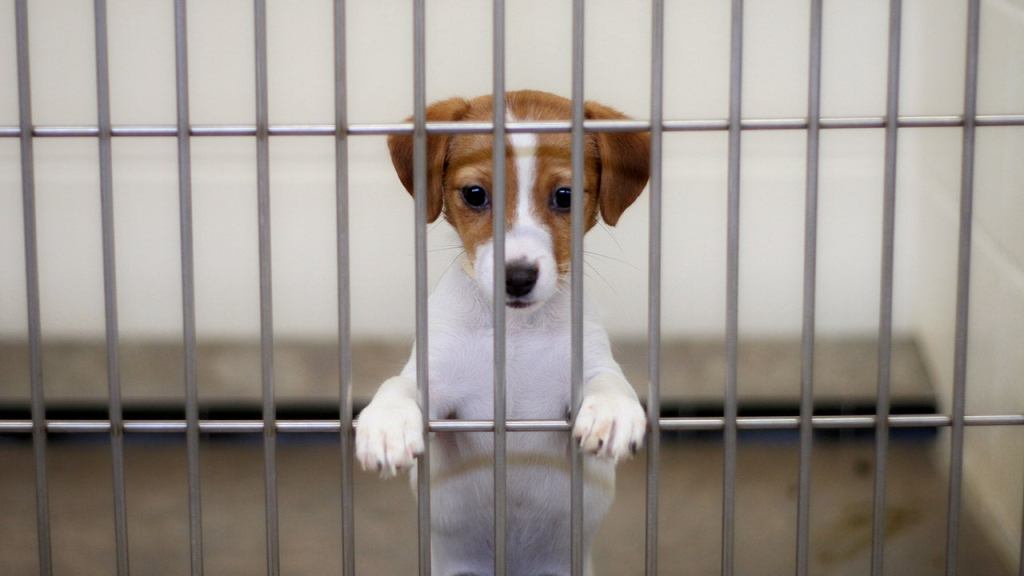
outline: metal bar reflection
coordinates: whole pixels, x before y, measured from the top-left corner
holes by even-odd
[[[661,304],[663,140],[664,51],[664,0],[652,0],[651,105],[649,217],[648,340],[649,383],[647,413],[649,427],[646,474],[645,563],[645,576],[656,576],[658,569],[658,517],[660,450],[660,434],[659,417],[660,413],[661,351]]]
[[[31,136],[32,130],[29,48],[29,30],[27,0],[16,0],[15,7],[19,118],[23,224],[26,276],[27,316],[29,347],[29,367],[31,403],[31,426],[34,460],[36,519],[39,574],[45,576],[52,574],[52,559],[47,466],[47,427],[42,366],[39,277],[37,240],[33,141]]]
[[[413,0],[413,83],[414,87],[413,166],[415,206],[415,275],[416,327],[416,371],[419,402],[424,415],[424,451],[417,461],[417,488],[419,555],[419,576],[429,576],[431,572],[431,533],[430,479],[429,402],[429,377],[428,362],[429,356],[427,290],[427,177],[426,86],[426,73],[425,0]]]
[[[822,26],[822,0],[811,0],[808,96],[808,126],[807,130],[804,256],[803,269],[803,305],[801,359],[800,442],[797,518],[797,545],[796,554],[797,576],[809,576],[809,559],[812,455],[813,450],[814,376],[816,290],[818,178],[819,174]]]
[[[494,491],[494,576],[506,576],[508,560],[507,539],[506,382],[505,250],[506,176],[506,152],[505,129],[506,112],[505,87],[505,0],[494,0],[492,5],[493,15],[493,91],[493,131],[492,142],[493,158],[492,202],[493,250],[493,295],[492,302],[493,324],[493,357],[494,459],[493,481]]]
[[[199,450],[200,427],[198,401],[194,267],[192,222],[191,150],[188,129],[190,120],[188,74],[187,15],[186,0],[175,0],[175,38],[178,174],[179,196],[180,259],[181,265],[186,418],[185,422],[188,486],[190,570],[192,576],[201,576],[203,572],[203,548],[201,490]]]
[[[807,118],[747,118],[740,121],[740,130],[806,130],[810,124]],[[884,128],[888,126],[887,117],[822,117],[819,121],[819,129],[861,129]],[[426,127],[427,134],[490,134],[493,130],[493,123],[489,122],[427,122]],[[896,123],[899,128],[938,128],[961,127],[965,124],[963,116],[953,115],[899,117]],[[348,125],[347,134],[353,136],[374,136],[413,133],[413,125],[409,123],[353,123]],[[727,119],[705,120],[663,120],[662,127],[667,132],[729,131],[730,123]],[[571,133],[571,121],[518,121],[506,123],[506,133]],[[650,122],[639,120],[584,120],[584,132],[633,132],[650,130]],[[100,130],[95,126],[37,126],[31,130],[33,136],[44,138],[66,138],[97,137]],[[335,135],[335,127],[329,123],[308,125],[273,125],[268,128],[269,136],[313,136],[330,137]],[[112,137],[176,137],[180,129],[174,126],[148,125],[112,126]],[[256,136],[257,128],[251,125],[199,125],[186,128],[190,134],[197,137],[240,136]],[[979,127],[1001,127],[1024,126],[1024,115],[1020,114],[975,115],[975,125]],[[0,126],[0,137],[20,138],[21,129],[15,126]]]
[[[663,417],[658,419],[659,427],[667,431],[719,431],[725,429],[725,419],[721,417]],[[188,431],[188,420],[145,420],[125,419],[124,432],[135,434],[180,434]],[[77,420],[55,419],[44,422],[46,430],[52,433],[75,434],[110,433],[110,420]],[[877,416],[872,415],[847,415],[843,416],[813,416],[812,421],[813,428],[825,430],[846,429],[871,429],[876,427]],[[800,430],[800,416],[737,417],[737,429],[753,431],[774,430]],[[890,428],[910,428],[925,429],[951,427],[953,417],[943,414],[914,414],[910,415],[889,415]],[[245,433],[261,433],[265,424],[260,420],[199,420],[199,429],[204,433],[216,434]],[[279,433],[339,433],[340,420],[279,420],[274,421]],[[429,421],[429,431],[445,433],[494,432],[494,423],[490,420],[453,420],[441,419]],[[509,420],[506,425],[507,432],[562,432],[570,430],[571,423],[563,420]],[[1024,414],[964,415],[964,425],[968,427],[1009,427],[1024,426]],[[32,434],[34,429],[32,419],[0,419],[0,434]],[[352,427],[358,427],[358,421],[354,421]]]
[[[124,439],[122,421],[122,398],[120,376],[118,307],[117,302],[116,259],[113,200],[111,121],[106,0],[94,0],[94,13],[99,161],[105,322],[106,350],[106,364],[108,387],[113,495],[114,507],[115,557],[118,576],[126,576],[129,572],[127,517],[125,486]]]
[[[885,160],[880,302],[878,349],[878,368],[875,449],[875,469],[873,493],[873,509],[871,570],[872,576],[882,576],[884,563],[887,466],[890,404],[890,379],[892,347],[893,287],[898,135],[898,122],[902,1],[890,0],[887,96],[887,119],[885,131]]]
[[[955,325],[952,424],[949,482],[945,574],[951,576],[957,574],[959,551],[959,539],[964,450],[964,420],[966,408],[966,398],[970,296],[971,260],[975,156],[975,114],[977,103],[980,12],[980,0],[970,0],[968,4],[967,47],[965,74],[964,116],[967,120],[963,128],[958,253],[957,292]]]
[[[730,85],[729,149],[728,156],[728,216],[726,302],[726,370],[724,404],[723,510],[722,517],[721,570],[722,576],[732,576],[734,572],[735,505],[737,445],[738,329],[740,200],[742,72],[743,28],[743,0],[733,0],[731,12]]]
[[[354,442],[353,425],[351,319],[349,225],[349,167],[348,144],[346,20],[346,0],[334,0],[335,137],[336,232],[338,313],[339,382],[339,433],[341,468],[341,524],[342,576],[355,576],[354,472]]]
[[[572,59],[572,106],[571,129],[572,178],[571,195],[571,277],[570,281],[571,305],[571,412],[574,423],[578,415],[582,401],[583,369],[583,264],[584,146],[584,9],[584,0],[573,0]],[[570,564],[572,576],[583,576],[583,544],[583,455],[579,443],[570,438],[571,478]]]
[[[273,318],[271,221],[269,182],[269,141],[266,0],[254,0],[256,127],[258,226],[259,261],[261,390],[262,398],[265,496],[266,532],[266,560],[268,576],[277,576],[280,572],[278,499],[277,495],[275,403],[274,392],[274,341]]]

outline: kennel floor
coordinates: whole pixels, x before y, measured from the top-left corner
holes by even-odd
[[[105,435],[70,436],[53,434],[48,451],[53,556],[57,576],[114,574],[113,500],[109,443]],[[204,560],[207,574],[236,576],[265,574],[265,532],[262,448],[259,435],[204,435],[201,450]],[[722,453],[721,434],[667,436],[662,445],[659,544],[662,574],[708,576],[719,574],[722,497]],[[738,456],[736,574],[746,576],[791,575],[795,565],[798,445],[795,431],[741,433]],[[815,576],[858,576],[869,573],[874,445],[869,433],[819,433],[814,450],[810,563]],[[340,573],[340,469],[337,439],[330,435],[281,435],[277,457],[282,575],[314,575]],[[889,460],[886,573],[901,576],[942,574],[945,542],[947,431],[894,431]],[[188,571],[186,457],[182,435],[130,435],[125,449],[130,561],[133,575],[182,575]],[[414,575],[416,558],[415,505],[408,482],[355,473],[357,569],[360,575]],[[28,437],[0,437],[0,575],[34,575],[37,561],[32,447]],[[107,391],[103,343],[47,340],[42,349],[49,417],[106,418]],[[333,344],[282,341],[275,344],[275,376],[279,417],[337,418],[337,355]],[[127,418],[182,418],[181,344],[125,341],[121,345],[121,377]],[[259,343],[202,341],[199,347],[199,383],[204,417],[259,418]],[[873,411],[877,345],[872,339],[822,339],[817,343],[815,388],[819,414],[837,409],[847,414]],[[645,456],[620,466],[616,502],[597,538],[597,576],[631,576],[643,574]],[[766,405],[772,414],[795,414],[799,396],[800,341],[790,340],[746,340],[740,350],[740,412]],[[690,415],[721,409],[724,351],[721,341],[666,341],[663,346],[663,408],[678,407]],[[893,409],[922,413],[934,410],[934,392],[914,341],[898,338],[894,343],[892,379]],[[960,575],[1000,576],[1013,574],[982,529],[986,521],[965,492]],[[381,381],[405,362],[408,344],[356,342],[352,353],[355,404],[365,403]],[[5,417],[28,418],[27,351],[24,341],[0,342],[0,410]],[[642,396],[646,379],[646,347],[641,341],[617,344],[615,354]]]
[[[265,574],[262,448],[259,436],[204,436],[201,451],[204,556],[206,573],[229,576]],[[53,554],[56,575],[107,575],[115,573],[110,453],[107,441],[100,436],[90,440],[54,436],[48,448]],[[761,576],[788,575],[794,572],[798,448],[793,435],[741,435],[738,456],[736,574]],[[339,574],[340,509],[338,444],[332,436],[280,436],[278,460],[282,575]],[[722,444],[715,438],[690,436],[665,439],[661,458],[660,559],[663,574],[717,575],[720,559]],[[831,437],[815,441],[810,561],[813,575],[850,576],[868,574],[870,562],[873,442],[863,437]],[[178,435],[129,440],[126,452],[130,564],[134,574],[161,576],[188,573],[187,495],[185,449]],[[908,576],[942,574],[944,553],[946,481],[934,449],[948,445],[942,435],[910,436],[893,438],[890,452],[886,546],[886,574]],[[416,556],[415,503],[405,479],[381,480],[371,473],[355,473],[357,569],[363,575],[414,575]],[[0,574],[25,575],[36,573],[36,543],[32,448],[27,439],[0,440]],[[620,466],[616,501],[599,534],[595,551],[599,576],[630,576],[643,574],[644,455]],[[980,528],[985,520],[965,501],[960,575],[969,576],[1012,575]]]

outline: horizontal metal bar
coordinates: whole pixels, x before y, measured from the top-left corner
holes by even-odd
[[[785,130],[804,129],[808,127],[809,123],[807,119],[803,118],[774,118],[770,119],[744,119],[740,121],[740,130]]]
[[[753,131],[774,130],[805,130],[808,126],[807,118],[748,118],[741,121],[741,129]],[[488,134],[494,130],[491,122],[428,122],[426,126],[428,134]],[[707,119],[703,120],[667,120],[662,123],[663,130],[668,132],[723,131],[728,130],[728,119]],[[633,132],[650,130],[650,122],[642,120],[586,120],[583,125],[586,132]],[[905,128],[963,127],[963,117],[958,115],[938,115],[934,116],[904,116],[899,118],[898,127]],[[256,135],[256,127],[252,125],[197,125],[190,128],[190,135],[201,137],[243,137]],[[178,133],[177,127],[172,125],[135,125],[112,127],[112,137],[175,137]],[[852,129],[883,128],[887,125],[884,117],[834,117],[820,119],[820,129]],[[336,127],[332,124],[310,124],[306,125],[278,125],[269,127],[270,136],[336,136]],[[506,133],[568,133],[572,127],[569,121],[535,121],[531,122],[510,122],[506,124]],[[349,124],[348,135],[378,135],[411,134],[414,126],[410,123],[378,123],[374,124]],[[35,126],[33,136],[43,138],[66,137],[98,137],[99,129],[95,126]],[[974,118],[978,127],[1024,126],[1024,114],[1003,114],[999,115],[979,115]],[[19,138],[21,131],[17,126],[0,126],[0,137]]]
[[[887,125],[885,117],[834,117],[836,118],[821,117],[819,121],[819,128],[824,129],[852,129],[883,128]],[[900,120],[900,126],[904,126],[904,122],[910,121],[910,117],[905,117]]]
[[[84,126],[80,127],[70,126],[34,126],[32,132],[33,137],[98,137],[99,133],[99,128],[95,126]],[[20,132],[16,135],[20,136]]]
[[[178,130],[176,126],[119,126],[117,127],[112,127],[112,136],[123,137],[177,137]],[[51,134],[39,134],[42,130],[50,131],[50,128],[42,127],[36,127],[33,133],[37,136]],[[55,136],[60,134],[52,134]]]
[[[390,135],[395,134],[412,134],[414,126],[410,123],[380,123],[378,124],[350,124],[348,127],[348,134],[358,136]]]
[[[666,417],[658,420],[663,430],[687,431],[714,431],[724,429],[724,417]],[[108,433],[110,429],[110,420],[48,420],[45,427],[49,433],[69,434]],[[875,426],[876,417],[872,415],[845,415],[841,416],[813,416],[812,424],[815,429],[869,429]],[[284,433],[339,433],[340,421],[328,419],[292,420],[276,420],[277,431]],[[799,428],[800,416],[766,416],[762,417],[738,417],[738,428],[742,430],[795,430]],[[200,431],[206,433],[261,433],[265,424],[260,420],[218,420],[200,420]],[[912,415],[891,415],[888,420],[892,428],[938,428],[951,426],[951,417],[943,414],[916,414]],[[125,433],[184,433],[187,429],[185,420],[124,420]],[[430,424],[430,431],[455,433],[472,432],[494,432],[493,420],[432,420]],[[570,429],[569,422],[561,420],[508,420],[507,430],[519,432],[564,432]],[[994,415],[970,415],[965,417],[965,425],[975,427],[1024,426],[1024,414],[998,414]],[[0,434],[27,434],[32,432],[32,421],[28,419],[0,420]],[[353,422],[355,428],[359,422]]]
[[[258,134],[256,126],[242,125],[238,126],[192,126],[190,130],[191,136],[209,136],[232,137],[254,137]]]
[[[0,433],[12,434],[16,433],[21,434],[29,434],[33,432],[32,420],[12,420],[0,422]]]
[[[642,120],[584,120],[583,125],[584,131],[589,132],[600,132],[604,133],[611,132],[641,132],[650,130],[651,122]]]
[[[958,127],[963,125],[963,120],[961,116],[936,116],[914,117],[909,118],[899,117],[898,124],[899,127]]]
[[[1024,114],[1003,114],[1001,115],[979,115],[975,116],[975,122],[977,127],[986,126],[1019,126],[1024,125]]]
[[[157,421],[138,420],[134,421],[125,421],[125,431],[133,433],[166,433],[170,432],[179,433],[185,433],[188,429],[188,420],[174,421]]]
[[[105,433],[109,432],[111,428],[111,424],[109,420],[97,421],[75,420],[48,420],[46,423],[47,432],[54,433]]]
[[[338,129],[334,124],[325,124],[321,125],[282,125],[270,126],[268,130],[270,136],[326,136],[335,137]]]
[[[663,130],[671,132],[686,131],[724,131],[728,130],[729,122],[727,119],[708,119],[704,120],[667,120],[662,122]]]
[[[491,420],[435,420],[430,423],[430,431],[441,432],[491,432],[495,429]],[[570,423],[566,421],[556,420],[508,420],[505,427],[509,431],[528,431],[532,432],[549,431],[569,431]]]

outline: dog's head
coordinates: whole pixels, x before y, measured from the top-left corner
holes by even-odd
[[[507,305],[514,308],[533,308],[552,296],[569,271],[571,256],[571,136],[566,133],[508,135],[506,146],[506,244],[505,252]],[[492,294],[493,253],[491,199],[493,163],[493,137],[488,134],[427,136],[427,208],[429,222],[444,214],[462,239],[475,281],[489,298]],[[585,136],[584,223],[588,231],[599,217],[614,226],[625,209],[641,194],[649,176],[649,137],[647,133],[589,133]],[[505,95],[508,121],[550,121],[571,119],[571,101],[554,95],[535,91],[517,91]],[[491,95],[470,100],[455,98],[435,103],[426,109],[427,121],[491,121],[493,107]],[[413,143],[411,135],[392,135],[388,142],[393,164],[404,187],[413,194]],[[614,109],[592,102],[585,103],[586,119],[622,119],[627,118]]]

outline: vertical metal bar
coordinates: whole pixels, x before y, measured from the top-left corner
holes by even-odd
[[[355,576],[355,570],[353,473],[354,467],[354,442],[352,392],[352,354],[351,345],[349,216],[347,85],[346,10],[345,0],[334,0],[335,109],[335,151],[337,278],[338,304],[340,449],[341,465],[341,484],[342,576]]]
[[[105,314],[106,349],[112,465],[117,574],[124,576],[129,573],[129,569],[124,456],[124,439],[119,354],[119,329],[117,299],[115,234],[114,225],[112,179],[112,157],[107,20],[106,0],[95,0],[94,5],[99,158]]]
[[[890,402],[890,377],[892,346],[892,325],[895,215],[898,136],[898,123],[902,0],[890,0],[887,97],[885,136],[885,162],[882,253],[881,258],[880,313],[878,345],[878,379],[877,386],[875,466],[874,486],[871,576],[882,576],[884,562],[887,466]]]
[[[52,574],[52,563],[48,490],[46,413],[42,372],[40,305],[35,200],[34,165],[30,79],[28,9],[26,0],[16,0],[15,7],[20,140],[24,246],[25,252],[28,330],[30,371],[32,434],[35,474],[37,539],[39,570],[40,575],[45,576]]]
[[[571,221],[571,404],[574,426],[582,401],[583,369],[583,246],[584,170],[585,166],[583,121],[585,112],[584,105],[584,0],[573,0],[572,96],[571,152],[572,156]],[[579,443],[571,441],[571,576],[583,576],[583,456]]]
[[[664,0],[652,0],[651,97],[651,115],[649,247],[648,341],[649,381],[647,408],[649,431],[647,450],[646,489],[645,560],[645,575],[652,576],[657,575],[658,559],[658,516],[660,449],[660,391],[661,315],[662,213],[663,115],[664,44]]]
[[[971,259],[973,201],[974,183],[976,107],[977,97],[980,8],[980,0],[968,0],[967,49],[965,69],[964,122],[963,129],[957,289],[954,365],[954,380],[947,527],[946,563],[945,572],[947,576],[953,576],[957,573],[964,443],[964,420],[966,405]]]
[[[425,54],[426,48],[425,25],[426,20],[424,0],[413,0],[414,118],[413,147],[413,166],[415,209],[416,339],[417,384],[421,409],[424,413],[423,423],[424,451],[417,463],[417,488],[419,555],[419,576],[431,576],[431,538],[429,413],[429,373],[428,369],[429,347],[428,337],[427,260],[427,137],[425,125],[426,121],[426,74]]]
[[[493,222],[493,347],[494,427],[494,555],[495,576],[505,576],[507,567],[507,522],[506,399],[505,236],[506,193],[505,86],[505,0],[493,0],[493,174],[492,188]]]
[[[807,133],[803,302],[800,428],[800,451],[796,558],[797,576],[809,576],[809,544],[813,431],[812,419],[814,412],[813,390],[815,337],[816,285],[817,218],[818,206],[819,140],[822,33],[822,0],[811,0],[809,62],[808,127]]]
[[[186,0],[175,0],[175,44],[178,164],[179,205],[184,357],[185,392],[186,398],[186,441],[188,485],[190,569],[191,576],[203,576],[203,551],[199,438],[199,421],[196,352],[196,328],[192,212],[192,184],[190,138],[190,119],[188,73],[187,11]]]
[[[260,313],[260,343],[265,485],[266,532],[266,559],[268,576],[277,576],[280,571],[276,463],[276,438],[273,359],[273,315],[271,221],[269,186],[269,147],[266,0],[254,0],[255,47],[257,176],[259,239]]]
[[[725,399],[722,547],[721,570],[723,576],[732,576],[734,569],[735,500],[737,446],[737,363],[738,333],[740,184],[742,73],[743,0],[733,0],[731,16],[730,111],[729,124],[727,276],[726,365]]]

